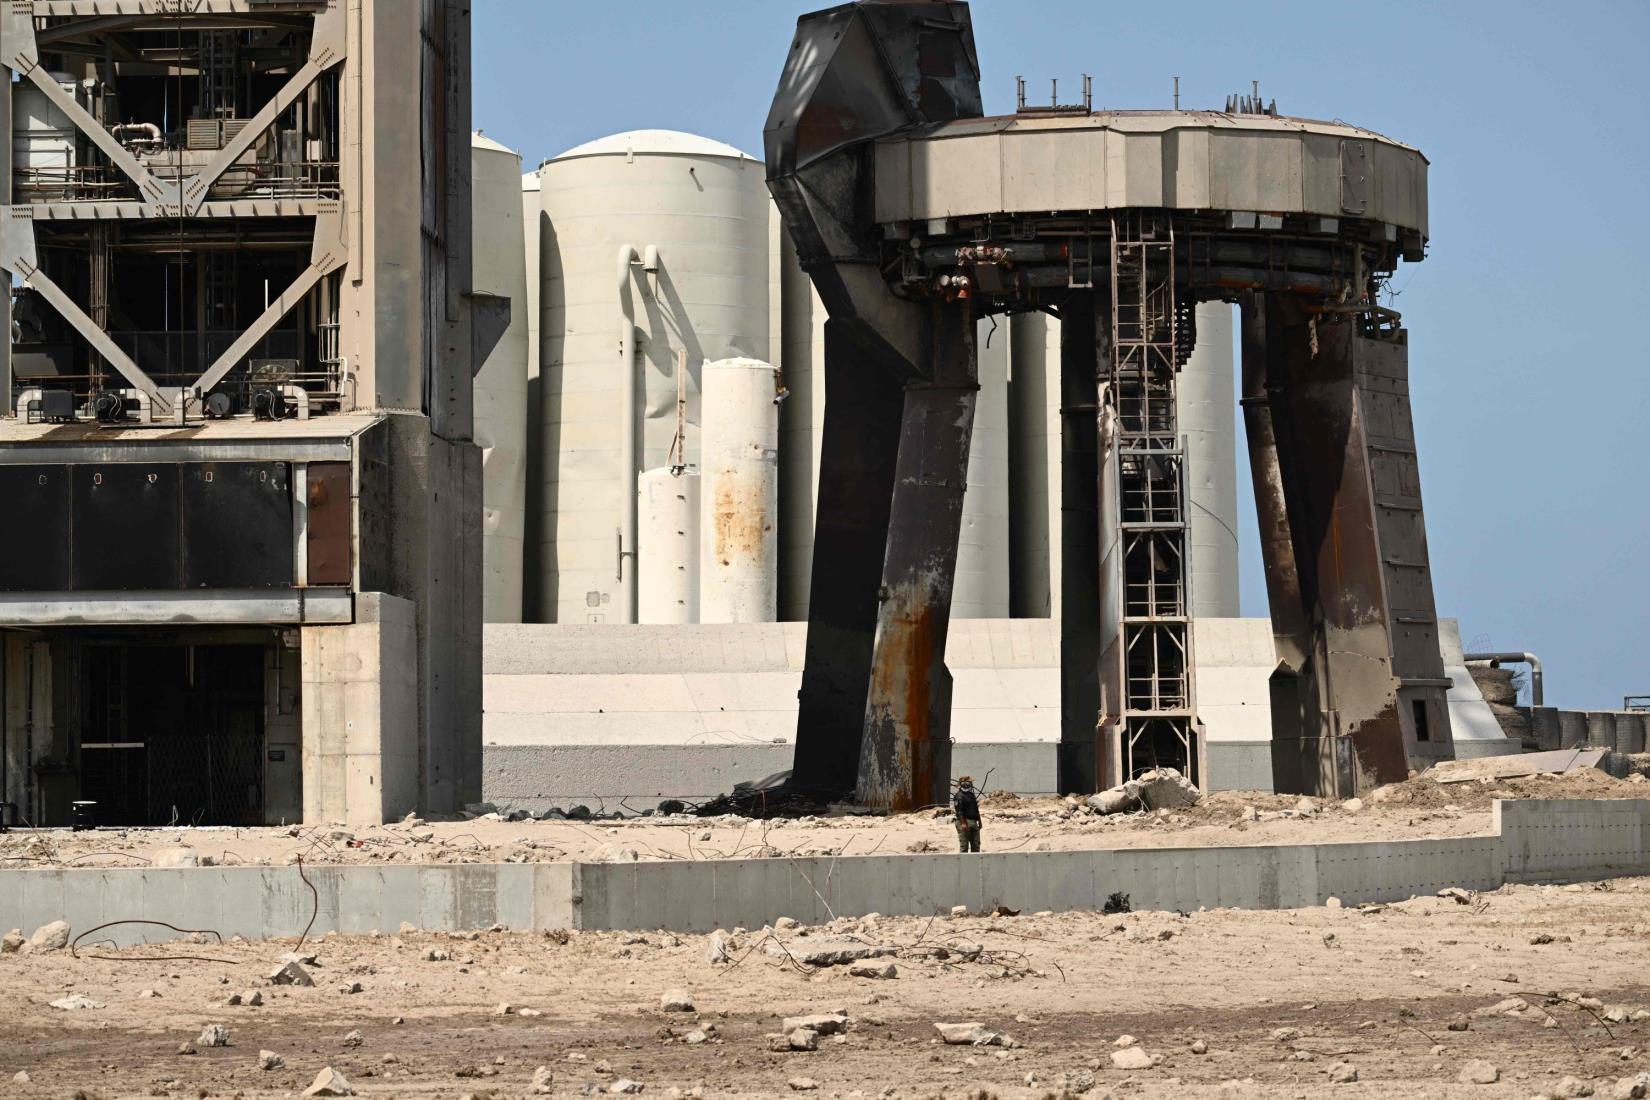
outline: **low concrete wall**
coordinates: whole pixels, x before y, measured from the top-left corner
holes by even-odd
[[[320,907],[295,868],[0,870],[0,928],[32,928],[62,918],[80,933],[106,921],[139,918],[254,938],[297,936],[315,913],[312,935],[395,930],[404,921],[431,932],[503,925],[508,928],[667,929],[686,932],[766,924],[783,915],[814,923],[847,914],[930,915],[960,904],[978,911],[999,904],[1030,910],[1098,910],[1113,892],[1127,893],[1135,909],[1284,908],[1320,905],[1331,895],[1349,904],[1398,900],[1452,886],[1488,891],[1508,882],[1575,881],[1650,873],[1650,799],[1496,802],[1491,835],[1350,844],[788,858],[607,864],[363,866],[306,868]],[[166,929],[130,924],[105,933],[121,945],[177,938]]]

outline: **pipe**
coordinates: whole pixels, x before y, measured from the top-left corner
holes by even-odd
[[[617,578],[620,583],[620,622],[628,624],[636,621],[636,563],[637,510],[636,421],[638,400],[635,364],[635,326],[631,290],[631,267],[639,258],[636,248],[628,243],[620,246],[617,254],[616,275],[619,306],[619,353],[621,368],[621,412],[619,469],[620,521],[618,547]],[[627,554],[631,559],[631,568],[627,576],[624,566]]]
[[[151,398],[145,391],[129,388],[118,391],[123,397],[134,402],[138,408],[138,421],[143,424],[151,424],[153,420],[153,412]]]
[[[1531,706],[1544,706],[1543,673],[1541,662],[1534,654],[1527,652],[1483,652],[1464,654],[1464,661],[1468,663],[1486,662],[1496,667],[1501,663],[1524,663],[1530,665],[1531,675]]]
[[[127,132],[141,132],[148,135],[147,140],[152,143],[159,144],[162,139],[161,131],[158,125],[153,123],[127,123],[111,126],[110,131],[118,140]]]
[[[15,407],[15,414],[18,421],[26,422],[28,418],[30,405],[43,399],[43,390],[36,388],[24,389],[19,395]]]

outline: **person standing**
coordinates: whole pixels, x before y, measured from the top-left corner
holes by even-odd
[[[960,852],[981,852],[981,821],[978,797],[972,785],[971,776],[961,776],[952,800]]]

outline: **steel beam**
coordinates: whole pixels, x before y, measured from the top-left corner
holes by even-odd
[[[1400,327],[1376,325],[1368,313],[1314,311],[1310,304],[1287,294],[1252,295],[1244,304],[1245,404],[1280,665],[1273,681],[1275,782],[1280,792],[1346,797],[1405,778],[1410,768],[1452,755],[1442,662],[1439,651],[1407,389],[1407,335]]]
[[[858,803],[901,813],[949,801],[951,677],[944,660],[978,383],[974,315],[968,300],[931,304],[932,350],[926,377],[906,383],[889,530],[878,597],[879,605],[855,796]]]

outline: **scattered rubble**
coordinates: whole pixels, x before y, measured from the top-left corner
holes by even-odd
[[[311,1085],[303,1091],[303,1096],[328,1097],[343,1097],[355,1095],[355,1090],[341,1073],[329,1066],[319,1072]]]
[[[229,1046],[229,1032],[226,1026],[218,1024],[205,1025],[195,1041],[197,1046],[211,1048]]]
[[[1474,1084],[1494,1084],[1499,1080],[1500,1074],[1498,1067],[1486,1060],[1480,1059],[1472,1059],[1465,1063],[1458,1075],[1458,1080],[1463,1083]]]
[[[70,925],[61,919],[39,927],[29,939],[27,946],[31,952],[46,952],[62,950],[68,946],[71,930]]]
[[[297,962],[287,962],[269,974],[268,981],[273,985],[285,985],[303,987],[313,987],[315,983],[312,977],[304,967]]]
[[[535,1094],[548,1094],[553,1091],[554,1079],[554,1074],[549,1066],[541,1065],[534,1070],[531,1082],[531,1091]]]
[[[269,1050],[260,1050],[258,1057],[258,1069],[268,1071],[283,1068],[285,1064],[283,1057]]]
[[[105,1003],[96,1001],[82,994],[77,993],[50,1002],[50,1006],[61,1010],[70,1011],[101,1009],[106,1007]]]
[[[933,1026],[944,1043],[952,1045],[988,1046],[1014,1047],[1018,1045],[1012,1037],[978,1022],[945,1023],[935,1022]]]
[[[1152,1068],[1154,1061],[1153,1057],[1141,1047],[1137,1045],[1131,1045],[1122,1049],[1111,1051],[1110,1059],[1114,1067],[1125,1070],[1139,1070]]]

